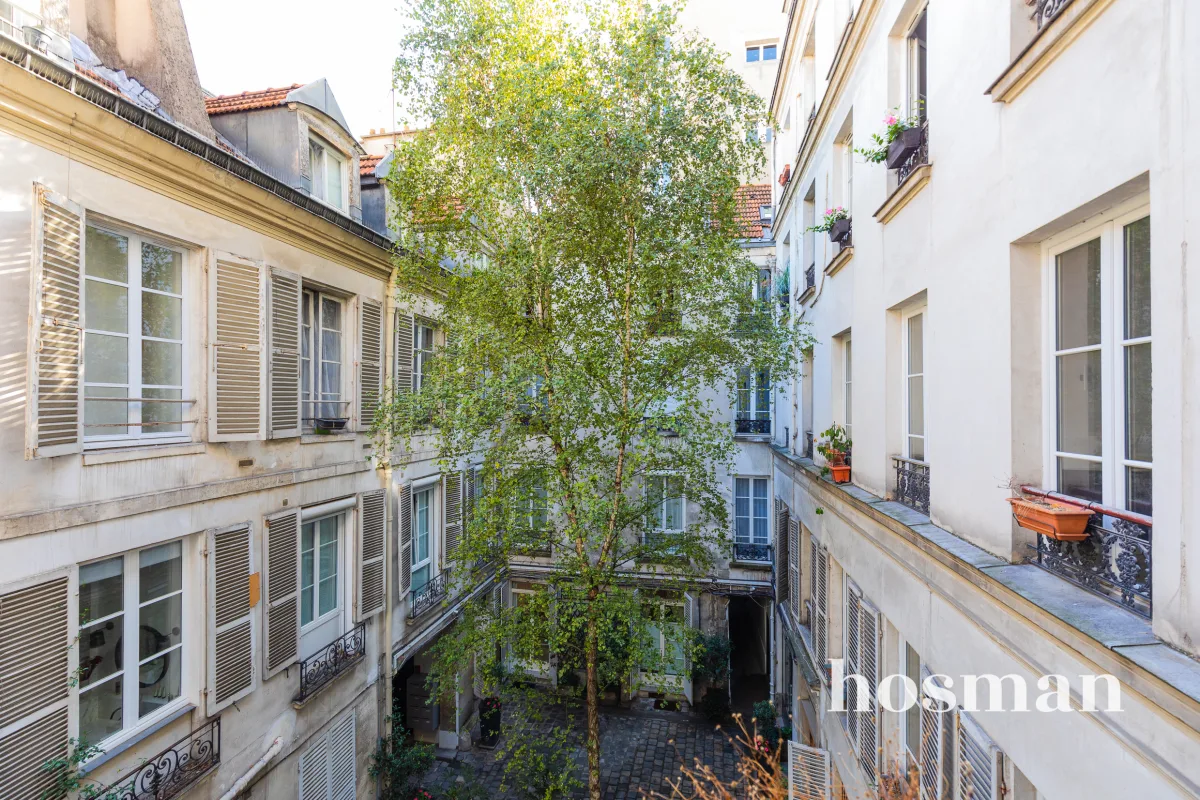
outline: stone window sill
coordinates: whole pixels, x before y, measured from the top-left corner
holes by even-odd
[[[300,444],[316,444],[336,442],[351,441],[355,440],[358,435],[354,432],[344,432],[335,434],[322,434],[306,433],[301,435],[300,440]]]
[[[888,198],[873,215],[881,224],[886,224],[896,216],[925,186],[931,180],[932,170],[932,164],[924,164],[914,170],[905,181]]]
[[[83,451],[83,466],[89,466],[159,458],[202,454],[206,452],[207,442],[195,442],[193,443],[152,445],[140,447],[128,447]]]
[[[826,275],[832,277],[846,265],[853,258],[854,250],[853,246],[841,248],[839,251],[825,268],[824,271]]]

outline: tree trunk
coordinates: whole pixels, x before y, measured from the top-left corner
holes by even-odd
[[[588,764],[588,800],[601,800],[600,769],[600,733],[599,710],[598,665],[598,628],[594,617],[589,617],[587,625],[585,654],[587,682],[586,687],[586,744]]]

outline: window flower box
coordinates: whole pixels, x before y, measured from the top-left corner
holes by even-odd
[[[831,226],[829,232],[829,237],[832,242],[840,244],[849,236],[851,229],[851,220],[848,218],[836,220]]]
[[[898,132],[894,139],[888,145],[886,164],[889,169],[899,169],[907,159],[920,148],[923,131],[918,127],[910,127]]]
[[[349,418],[331,418],[319,417],[313,420],[314,432],[318,434],[331,434],[335,432],[344,430]]]
[[[1089,509],[1022,497],[1008,498],[1014,516],[1019,526],[1060,541],[1083,541],[1088,538],[1087,527],[1094,512]]]

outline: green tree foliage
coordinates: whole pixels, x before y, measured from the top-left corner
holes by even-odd
[[[395,67],[396,86],[423,130],[396,151],[388,181],[394,218],[404,243],[395,260],[400,301],[422,295],[436,300],[413,309],[435,323],[444,339],[417,395],[400,386],[376,422],[380,439],[398,435],[405,452],[436,450],[446,471],[482,461],[481,496],[470,501],[464,539],[453,559],[452,580],[459,589],[477,583],[486,563],[502,565],[548,547],[554,565],[542,591],[520,595],[512,607],[479,596],[437,646],[432,680],[445,692],[472,661],[496,684],[496,660],[519,669],[554,658],[561,680],[573,667],[581,671],[590,795],[599,798],[599,697],[638,668],[679,681],[691,652],[680,600],[729,542],[727,500],[721,490],[735,453],[729,416],[733,383],[739,369],[767,370],[776,382],[790,379],[797,349],[810,341],[802,328],[778,317],[769,297],[754,301],[749,290],[758,275],[737,241],[734,194],[741,178],[762,168],[762,148],[746,134],[767,121],[762,103],[709,43],[679,29],[676,4],[627,0],[412,0],[411,19]],[[686,516],[670,499],[686,494]]]

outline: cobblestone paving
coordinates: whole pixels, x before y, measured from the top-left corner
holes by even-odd
[[[606,710],[601,715],[601,775],[603,795],[606,800],[631,800],[644,797],[651,790],[668,791],[665,779],[679,777],[682,765],[692,765],[697,757],[725,781],[736,777],[737,753],[723,732],[701,718],[688,714],[649,710]],[[502,791],[504,762],[492,752],[477,748],[458,754],[454,762],[439,760],[423,783],[433,792],[444,790],[461,775],[468,775],[485,790],[490,800],[508,800],[522,797],[510,787]],[[573,741],[578,742],[575,754],[577,777],[586,786],[586,758],[582,744],[583,715],[579,706],[559,706],[551,708],[541,726],[563,725],[570,714],[574,725]],[[510,730],[514,721],[506,711],[503,729]],[[581,789],[575,796],[585,797]]]

